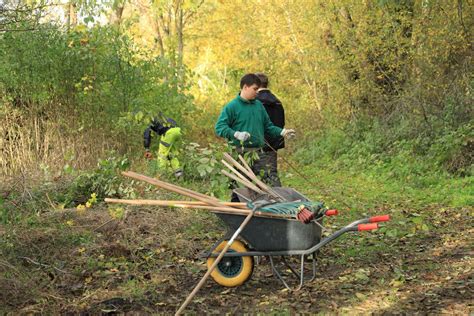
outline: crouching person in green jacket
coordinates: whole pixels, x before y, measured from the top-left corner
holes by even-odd
[[[150,151],[150,147],[152,135],[152,131],[161,136],[157,156],[158,167],[162,170],[171,170],[174,174],[178,178],[183,176],[183,171],[178,159],[179,147],[182,136],[180,128],[175,125],[177,125],[175,121],[169,118],[160,121],[159,119],[155,118],[149,126],[145,129],[144,136],[145,158],[151,159],[154,157]]]
[[[269,168],[267,163],[266,152],[262,149],[265,144],[265,134],[272,138],[285,137],[291,137],[295,135],[295,131],[291,129],[286,129],[275,126],[271,121],[262,103],[256,98],[261,82],[258,76],[254,74],[246,74],[241,78],[240,85],[241,90],[237,97],[229,102],[223,109],[215,125],[215,131],[218,136],[226,138],[232,146],[234,146],[237,152],[241,154],[248,152],[257,152],[259,157],[251,166],[253,172],[258,176],[263,170],[263,181],[268,183]],[[238,201],[238,197],[233,193],[231,201]]]

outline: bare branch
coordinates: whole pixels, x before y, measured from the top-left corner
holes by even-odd
[[[190,21],[193,16],[198,12],[199,8],[203,5],[204,1],[205,0],[201,0],[201,1],[197,6],[195,10],[189,10],[184,13],[183,20],[183,26],[187,25],[188,21]]]

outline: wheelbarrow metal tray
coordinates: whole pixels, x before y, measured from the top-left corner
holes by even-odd
[[[298,250],[305,250],[320,242],[321,235],[321,229],[316,223],[304,224],[296,220],[269,218],[254,216],[240,234],[255,251],[275,251]],[[230,231],[234,231],[238,229],[246,215],[238,215],[219,213],[215,213],[219,218],[223,220],[230,229]]]
[[[274,251],[305,250],[310,248],[319,242],[321,237],[321,227],[314,223],[304,224],[295,219],[289,219],[269,218],[254,216],[240,234],[255,251]],[[230,229],[229,231],[234,231],[238,229],[244,219],[245,215],[236,215],[232,214],[216,213],[217,216],[223,220]],[[275,191],[289,201],[309,201],[308,198],[292,188],[274,187]],[[246,188],[239,188],[234,190],[241,202],[248,202],[266,198]]]

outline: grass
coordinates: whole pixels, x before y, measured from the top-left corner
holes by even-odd
[[[298,168],[310,179],[310,183],[288,168],[282,168],[282,181],[287,186],[293,187],[313,200],[323,200],[328,207],[341,209],[340,216],[328,218],[324,225],[332,231],[358,218],[379,214],[390,214],[393,220],[375,232],[348,234],[321,250],[317,280],[307,285],[301,295],[282,292],[280,282],[265,277],[267,267],[257,267],[253,278],[241,288],[226,290],[209,281],[190,307],[189,312],[210,311],[290,314],[297,312],[350,313],[352,305],[360,312],[394,311],[401,307],[410,312],[410,296],[432,290],[435,295],[442,295],[444,286],[455,288],[460,281],[462,286],[470,259],[458,258],[456,253],[465,251],[472,214],[470,203],[471,178],[443,179],[434,187],[420,187],[382,173],[376,174],[371,168],[355,171],[336,162],[331,164],[318,162]],[[206,270],[205,261],[196,257],[200,252],[209,248],[225,231],[223,224],[212,214],[198,210],[125,206],[119,218],[106,205],[98,204],[85,211],[52,209],[54,205],[41,199],[46,190],[42,186],[39,191],[10,196],[23,197],[20,206],[36,203],[33,213],[26,210],[16,213],[9,198],[3,199],[1,207],[8,210],[7,219],[15,214],[20,216],[0,227],[0,249],[2,257],[0,264],[0,301],[4,302],[2,312],[47,313],[85,312],[94,313],[120,311],[172,313]],[[180,199],[179,195],[154,191],[148,187],[135,184],[136,193],[142,198]],[[205,193],[211,188],[198,181],[178,184]],[[456,303],[467,310],[462,292]],[[429,296],[421,303],[413,296],[418,305],[432,302]],[[222,188],[222,198],[226,197],[226,189]],[[329,301],[327,292],[334,294]],[[450,276],[454,282],[445,283]]]
[[[432,205],[441,205],[456,207],[474,206],[474,177],[456,178],[440,177],[437,183],[426,186],[417,185],[416,181],[405,179],[401,180],[390,176],[387,172],[380,170],[362,169],[356,170],[341,167],[336,161],[331,164],[313,164],[299,167],[299,172],[309,179],[310,183],[293,170],[287,168],[284,180],[285,185],[297,188],[312,197],[324,199],[328,205],[344,209],[348,205],[363,212],[376,208],[380,208],[385,206],[423,210]]]

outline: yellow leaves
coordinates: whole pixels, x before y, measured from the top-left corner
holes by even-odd
[[[74,30],[77,32],[81,33],[85,33],[87,30],[87,29],[86,25],[82,24],[78,24],[80,25],[75,26]]]
[[[82,204],[80,204],[76,206],[76,208],[78,212],[79,213],[83,214],[85,212],[86,208],[86,206]]]
[[[82,214],[83,212],[84,214],[85,210],[91,208],[97,201],[97,197],[96,193],[92,193],[91,196],[85,204],[80,204],[76,206],[77,211]]]
[[[74,221],[72,220],[68,220],[67,222],[66,220],[66,225],[71,226],[75,225],[74,224]]]
[[[82,255],[86,250],[86,248],[84,247],[82,247],[78,249],[78,253]]]
[[[97,195],[96,193],[92,193],[91,196],[92,197],[88,200],[92,203],[96,203],[97,201]]]
[[[109,208],[109,214],[112,218],[117,219],[122,219],[124,217],[125,211],[123,207],[117,207],[115,208]]]

